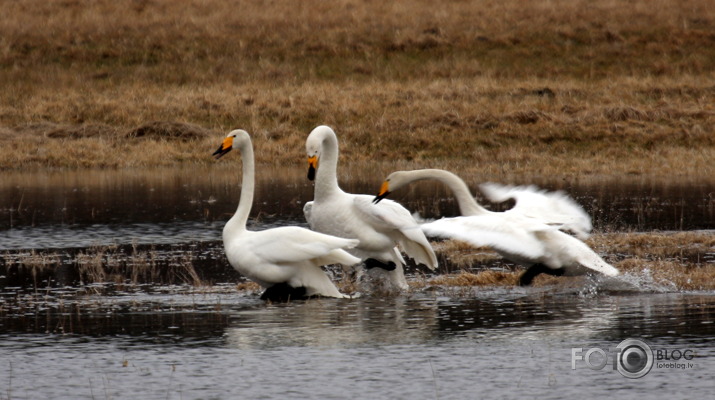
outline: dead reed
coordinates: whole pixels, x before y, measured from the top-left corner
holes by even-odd
[[[203,281],[194,267],[194,259],[190,253],[174,254],[167,254],[151,249],[141,249],[134,246],[128,251],[117,246],[97,246],[71,253],[67,252],[8,251],[0,256],[0,263],[6,279],[12,279],[19,282],[26,281],[29,275],[35,288],[57,284],[66,285],[89,285],[97,283],[136,284],[146,283],[203,285]]]

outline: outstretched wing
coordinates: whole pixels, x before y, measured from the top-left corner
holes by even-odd
[[[570,231],[582,240],[587,238],[592,228],[591,218],[576,201],[562,191],[550,192],[539,189],[535,186],[513,186],[490,183],[480,184],[480,189],[488,199],[494,202],[502,202],[513,198],[517,204],[507,212],[516,213],[539,220],[547,224],[555,224],[560,225],[560,229]]]
[[[541,241],[533,233],[537,231],[552,230],[556,228],[528,219],[519,222],[519,226],[514,226],[503,218],[498,218],[491,215],[472,216],[445,218],[421,225],[422,229],[427,235],[431,236],[454,239],[466,242],[477,247],[485,246],[506,254],[514,255],[526,259],[538,259],[544,255],[545,248]]]

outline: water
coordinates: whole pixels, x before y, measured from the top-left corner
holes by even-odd
[[[219,168],[206,170],[4,174],[0,189],[0,249],[4,255],[51,252],[67,260],[91,247],[109,246],[116,257],[130,257],[140,250],[179,264],[186,254],[195,254],[191,262],[210,285],[116,282],[80,284],[74,276],[41,275],[24,279],[7,274],[0,278],[0,399],[114,399],[355,398],[461,399],[468,398],[559,398],[614,396],[621,398],[709,398],[715,388],[711,375],[715,369],[715,292],[675,292],[672,287],[647,280],[647,274],[631,274],[619,279],[586,278],[576,284],[542,288],[467,288],[429,287],[404,296],[370,296],[349,300],[322,299],[284,304],[264,304],[255,293],[236,290],[235,283],[241,281],[222,257],[220,232],[238,200],[237,172]],[[671,182],[634,179],[630,181],[536,182],[547,188],[568,190],[593,216],[597,230],[715,230],[713,181]],[[252,222],[256,228],[303,223],[301,206],[313,196],[302,170],[276,170],[259,183]],[[644,378],[627,379],[609,365],[597,371],[579,360],[572,370],[572,348],[613,348],[627,338],[645,339],[656,354],[696,354],[693,359],[657,363]],[[394,195],[396,199],[427,217],[457,212],[452,200],[432,201],[446,193],[440,186],[426,185]],[[369,193],[375,191],[381,179],[356,175],[343,185],[349,191]]]
[[[714,388],[712,378],[715,351],[712,344],[715,303],[711,294],[657,294],[627,293],[586,297],[529,290],[483,290],[466,299],[438,293],[425,293],[411,296],[354,300],[325,300],[269,305],[226,289],[201,292],[180,288],[165,288],[157,293],[138,292],[84,299],[63,304],[49,302],[22,317],[6,316],[0,341],[0,386],[9,398],[120,398],[169,399],[282,398],[415,398],[419,399],[508,398],[560,398],[605,396],[617,392],[619,397],[708,398]],[[654,350],[690,350],[698,355],[680,371],[655,366],[644,378],[630,380],[611,370],[592,370],[581,363],[571,370],[571,348],[612,348],[627,337],[646,338]]]
[[[203,169],[26,173],[4,173],[0,188],[0,250],[32,248],[62,248],[117,243],[185,243],[191,241],[219,240],[221,227],[235,210],[240,191],[238,183],[240,169],[216,168]],[[581,181],[550,181],[542,178],[504,182],[514,184],[535,183],[548,190],[565,190],[581,204],[592,217],[597,230],[680,230],[715,229],[715,179],[680,180],[656,180],[635,178],[622,181],[592,179]],[[257,229],[288,224],[305,225],[302,209],[304,203],[312,199],[312,184],[305,177],[305,171],[298,168],[261,170],[250,223]],[[395,193],[391,197],[426,218],[458,215],[458,207],[443,186],[426,182]],[[377,193],[381,180],[388,171],[371,174],[361,171],[352,171],[341,183],[346,191],[357,193]]]

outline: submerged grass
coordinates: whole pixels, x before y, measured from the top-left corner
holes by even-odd
[[[145,283],[203,285],[210,284],[217,278],[195,268],[198,255],[189,250],[168,254],[158,250],[133,247],[125,251],[115,246],[98,246],[79,251],[72,255],[65,252],[7,251],[0,255],[0,265],[3,278],[17,281],[21,278],[38,289],[59,283],[63,285],[75,284],[86,285],[107,283],[136,285]],[[677,290],[715,290],[715,236],[710,232],[642,233],[623,232],[594,235],[586,242],[607,261],[627,275],[647,275],[653,282]],[[440,267],[436,274],[423,272],[419,269],[409,268],[410,284],[414,290],[425,290],[431,287],[511,287],[516,285],[523,269],[505,261],[489,248],[474,248],[458,241],[449,240],[432,243],[440,261]],[[360,284],[356,282],[353,275],[337,269],[333,271],[336,275],[336,283],[344,293],[360,292]],[[552,277],[541,275],[534,280],[534,287],[558,285],[580,278],[576,277]],[[235,286],[239,292],[260,293],[262,288],[250,281],[242,280]],[[218,260],[226,269],[232,269],[224,260]],[[223,276],[221,269],[213,272]]]
[[[168,254],[152,249],[140,249],[135,246],[127,253],[117,246],[96,246],[72,253],[65,252],[25,250],[15,251],[7,251],[0,256],[0,267],[2,272],[3,286],[9,281],[20,283],[25,282],[30,276],[35,289],[55,285],[90,285],[98,283],[133,284],[155,283],[164,284],[188,284],[196,286],[203,286],[203,281],[194,266],[195,255],[188,252],[181,254]]]

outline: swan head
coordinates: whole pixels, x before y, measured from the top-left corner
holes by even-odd
[[[216,151],[212,154],[217,160],[232,150],[234,144],[234,140],[241,142],[248,140],[250,141],[250,136],[246,131],[239,129],[230,132],[224,139],[222,143]]]
[[[400,188],[406,185],[410,182],[407,178],[405,171],[396,171],[387,176],[381,185],[380,190],[377,196],[373,199],[373,203],[377,204],[383,199],[387,197],[391,192]]]
[[[324,138],[331,136],[335,137],[335,133],[330,127],[323,125],[313,128],[306,141],[306,151],[308,158],[309,169],[308,172],[308,179],[312,181],[315,179],[316,171],[318,167],[323,145]]]

